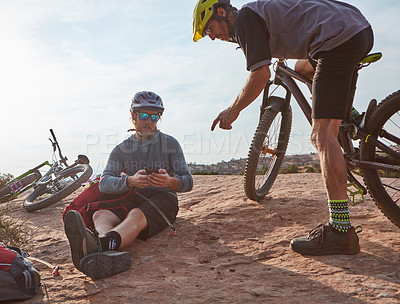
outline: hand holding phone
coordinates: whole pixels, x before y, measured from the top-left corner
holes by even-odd
[[[147,168],[146,166],[145,170],[147,175],[151,174],[152,173],[159,173],[159,169],[157,168]]]

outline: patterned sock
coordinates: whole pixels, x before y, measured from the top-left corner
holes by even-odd
[[[328,203],[329,208],[330,218],[329,222],[333,228],[340,232],[345,233],[349,230],[351,226],[348,205],[348,201],[347,199],[345,200],[329,200]]]
[[[121,237],[119,233],[115,231],[110,231],[105,234],[105,236],[100,238],[101,248],[102,250],[100,251],[116,250],[120,247],[121,243]]]

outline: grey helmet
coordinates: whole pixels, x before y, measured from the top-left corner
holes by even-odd
[[[163,102],[162,101],[161,97],[157,94],[153,92],[149,91],[140,91],[142,92],[137,92],[132,99],[132,101],[130,111],[134,112],[138,110],[151,110],[158,111],[162,114],[164,110]]]

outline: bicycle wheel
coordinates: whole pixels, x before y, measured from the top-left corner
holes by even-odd
[[[62,172],[55,174],[55,179],[46,184],[38,186],[25,200],[23,204],[25,209],[29,212],[45,208],[57,202],[71,194],[81,186],[85,182],[89,179],[93,171],[91,167],[87,164],[80,164]]]
[[[0,190],[0,198],[5,201],[7,201],[9,197],[10,198],[12,199],[12,195],[19,192],[19,191],[27,186],[32,183],[38,180],[41,176],[41,174],[37,171],[22,178],[14,181],[9,185]]]
[[[376,204],[385,215],[391,221],[400,228],[400,174],[389,170],[363,168],[362,171],[366,185],[370,194],[373,198]],[[384,99],[373,113],[367,123],[367,128],[368,132],[389,147],[390,147],[400,155],[400,91],[397,91]],[[378,148],[367,142],[362,141],[360,148],[360,158],[364,161],[378,162],[384,164],[394,165],[400,168],[400,162],[382,151]]]
[[[277,105],[274,107],[268,107],[264,113],[260,121],[253,138],[248,155],[244,179],[244,185],[246,196],[252,200],[258,201],[264,198],[272,186],[277,176],[285,155],[291,130],[292,120],[292,114],[290,105],[288,113],[283,113],[283,107],[285,103],[285,99],[278,97],[269,97],[269,103]]]

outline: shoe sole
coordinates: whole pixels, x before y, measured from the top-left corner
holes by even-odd
[[[81,259],[89,253],[87,251],[85,237],[86,227],[79,213],[75,211],[71,211],[67,213],[65,218],[64,225],[65,232],[69,241],[71,252],[72,260],[74,265],[78,270],[82,271],[80,264]]]
[[[99,279],[111,276],[118,273],[125,271],[131,268],[132,262],[132,258],[131,254],[127,252],[109,251],[103,252],[90,254],[83,257],[80,263],[81,268],[83,273],[90,277],[94,279]]]
[[[293,251],[302,255],[348,255],[352,255],[356,254],[360,252],[360,248],[359,246],[355,248],[349,248],[345,247],[343,248],[325,249],[323,250],[313,249],[309,251],[304,249],[305,248],[297,248],[291,244],[291,248]]]

